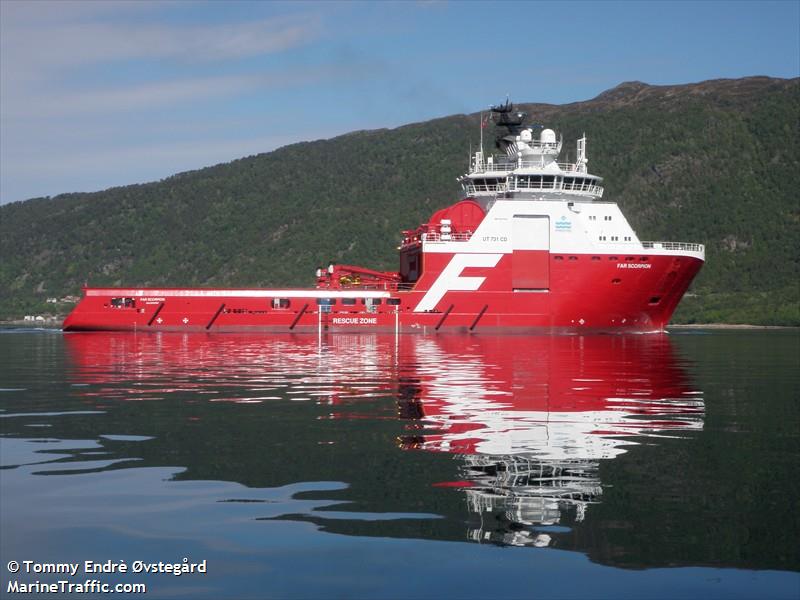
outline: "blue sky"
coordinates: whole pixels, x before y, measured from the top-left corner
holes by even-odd
[[[390,127],[456,113],[475,112],[506,98],[522,102],[568,103],[588,99],[624,81],[670,84],[755,75],[800,77],[800,2],[418,2],[59,2],[0,0],[0,203],[65,192],[88,191],[147,181],[273,149],[293,142],[326,138],[353,130]]]

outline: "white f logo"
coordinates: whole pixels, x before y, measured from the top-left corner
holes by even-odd
[[[473,291],[478,290],[485,280],[485,277],[464,277],[460,276],[464,268],[471,267],[481,267],[490,268],[496,266],[503,254],[471,254],[461,253],[455,254],[414,310],[414,312],[422,312],[434,309],[443,296],[449,291]]]

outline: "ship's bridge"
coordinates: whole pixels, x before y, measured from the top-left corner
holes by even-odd
[[[576,163],[558,162],[564,138],[557,139],[556,134],[552,129],[542,129],[537,138],[532,127],[523,127],[526,113],[518,112],[514,114],[513,104],[508,103],[492,108],[497,126],[505,128],[508,134],[497,137],[496,146],[503,154],[485,156],[481,139],[481,149],[471,157],[469,173],[459,178],[465,197],[484,199],[499,197],[508,198],[520,197],[525,199],[538,198],[553,200],[561,196],[587,201],[601,199],[603,194],[602,178],[587,172],[586,135],[577,140]]]
[[[549,200],[554,196],[561,195],[578,196],[585,200],[597,200],[603,197],[602,178],[585,172],[579,169],[577,163],[552,163],[553,167],[545,168],[520,160],[518,165],[507,165],[507,169],[501,169],[499,165],[481,161],[477,156],[473,161],[474,166],[470,173],[460,178],[464,197],[528,196],[547,194]]]

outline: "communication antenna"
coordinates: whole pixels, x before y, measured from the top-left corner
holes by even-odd
[[[577,140],[577,153],[576,166],[577,170],[584,173],[587,172],[586,166],[588,162],[586,151],[586,136],[585,131],[582,137]]]
[[[480,131],[480,147],[481,155],[483,152],[483,130],[484,126],[483,115],[483,111],[481,111],[480,114],[480,121],[479,125]]]

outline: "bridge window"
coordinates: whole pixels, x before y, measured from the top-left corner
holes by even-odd
[[[396,306],[401,304],[401,299],[399,298],[391,298],[387,299],[387,305],[392,305]]]
[[[498,187],[501,183],[501,179],[497,178],[477,178],[471,180],[471,183],[474,187],[475,191],[497,191]]]
[[[342,304],[345,305],[355,305],[356,303],[356,299],[354,298],[342,298]]]
[[[271,304],[273,309],[288,309],[290,306],[290,300],[286,298],[273,298]]]

